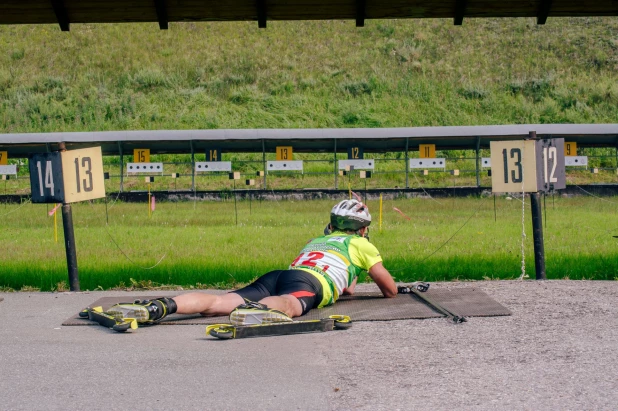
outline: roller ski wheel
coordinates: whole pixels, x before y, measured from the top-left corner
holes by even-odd
[[[333,315],[328,318],[335,320],[334,321],[334,328],[339,330],[343,330],[348,329],[352,327],[352,322],[349,316],[339,315]]]
[[[139,327],[136,319],[132,318],[117,319],[113,316],[103,311],[101,307],[89,307],[78,314],[82,318],[86,318],[114,331],[119,332],[125,332],[131,329],[135,330]]]
[[[216,338],[225,340],[234,338],[235,334],[234,326],[227,324],[215,324],[207,327],[206,332],[209,335]]]

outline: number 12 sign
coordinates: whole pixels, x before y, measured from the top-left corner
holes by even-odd
[[[508,141],[490,141],[492,172],[492,192],[545,192],[566,187],[564,148],[564,139],[555,139]]]
[[[29,161],[32,203],[71,203],[105,197],[104,176],[102,162],[101,147],[30,155]]]

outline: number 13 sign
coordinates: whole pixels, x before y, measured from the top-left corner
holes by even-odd
[[[29,165],[32,199],[32,203],[71,203],[105,197],[104,177],[102,161],[101,147],[31,155],[29,159]]]
[[[555,139],[508,141],[490,141],[492,172],[492,192],[545,192],[555,189],[562,189],[566,187],[564,150],[564,139]]]

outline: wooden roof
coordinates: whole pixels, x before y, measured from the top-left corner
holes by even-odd
[[[257,21],[260,27],[266,27],[267,20],[356,20],[356,26],[363,26],[365,19],[444,18],[453,18],[456,25],[461,24],[464,17],[536,17],[539,24],[544,24],[548,17],[597,16],[618,16],[618,0],[530,0],[526,1],[502,0],[228,0],[224,1],[200,0],[0,0],[0,24],[59,24],[62,30],[68,31],[72,23],[158,22],[161,29],[168,29],[168,22],[199,21]]]

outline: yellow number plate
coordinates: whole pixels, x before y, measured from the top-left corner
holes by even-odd
[[[279,146],[277,147],[276,148],[276,160],[279,161],[288,160],[292,160],[293,158],[293,147],[289,146]]]
[[[149,163],[150,161],[150,149],[134,149],[134,162],[139,163]]]
[[[420,158],[436,158],[435,149],[435,144],[420,144],[419,146]]]

